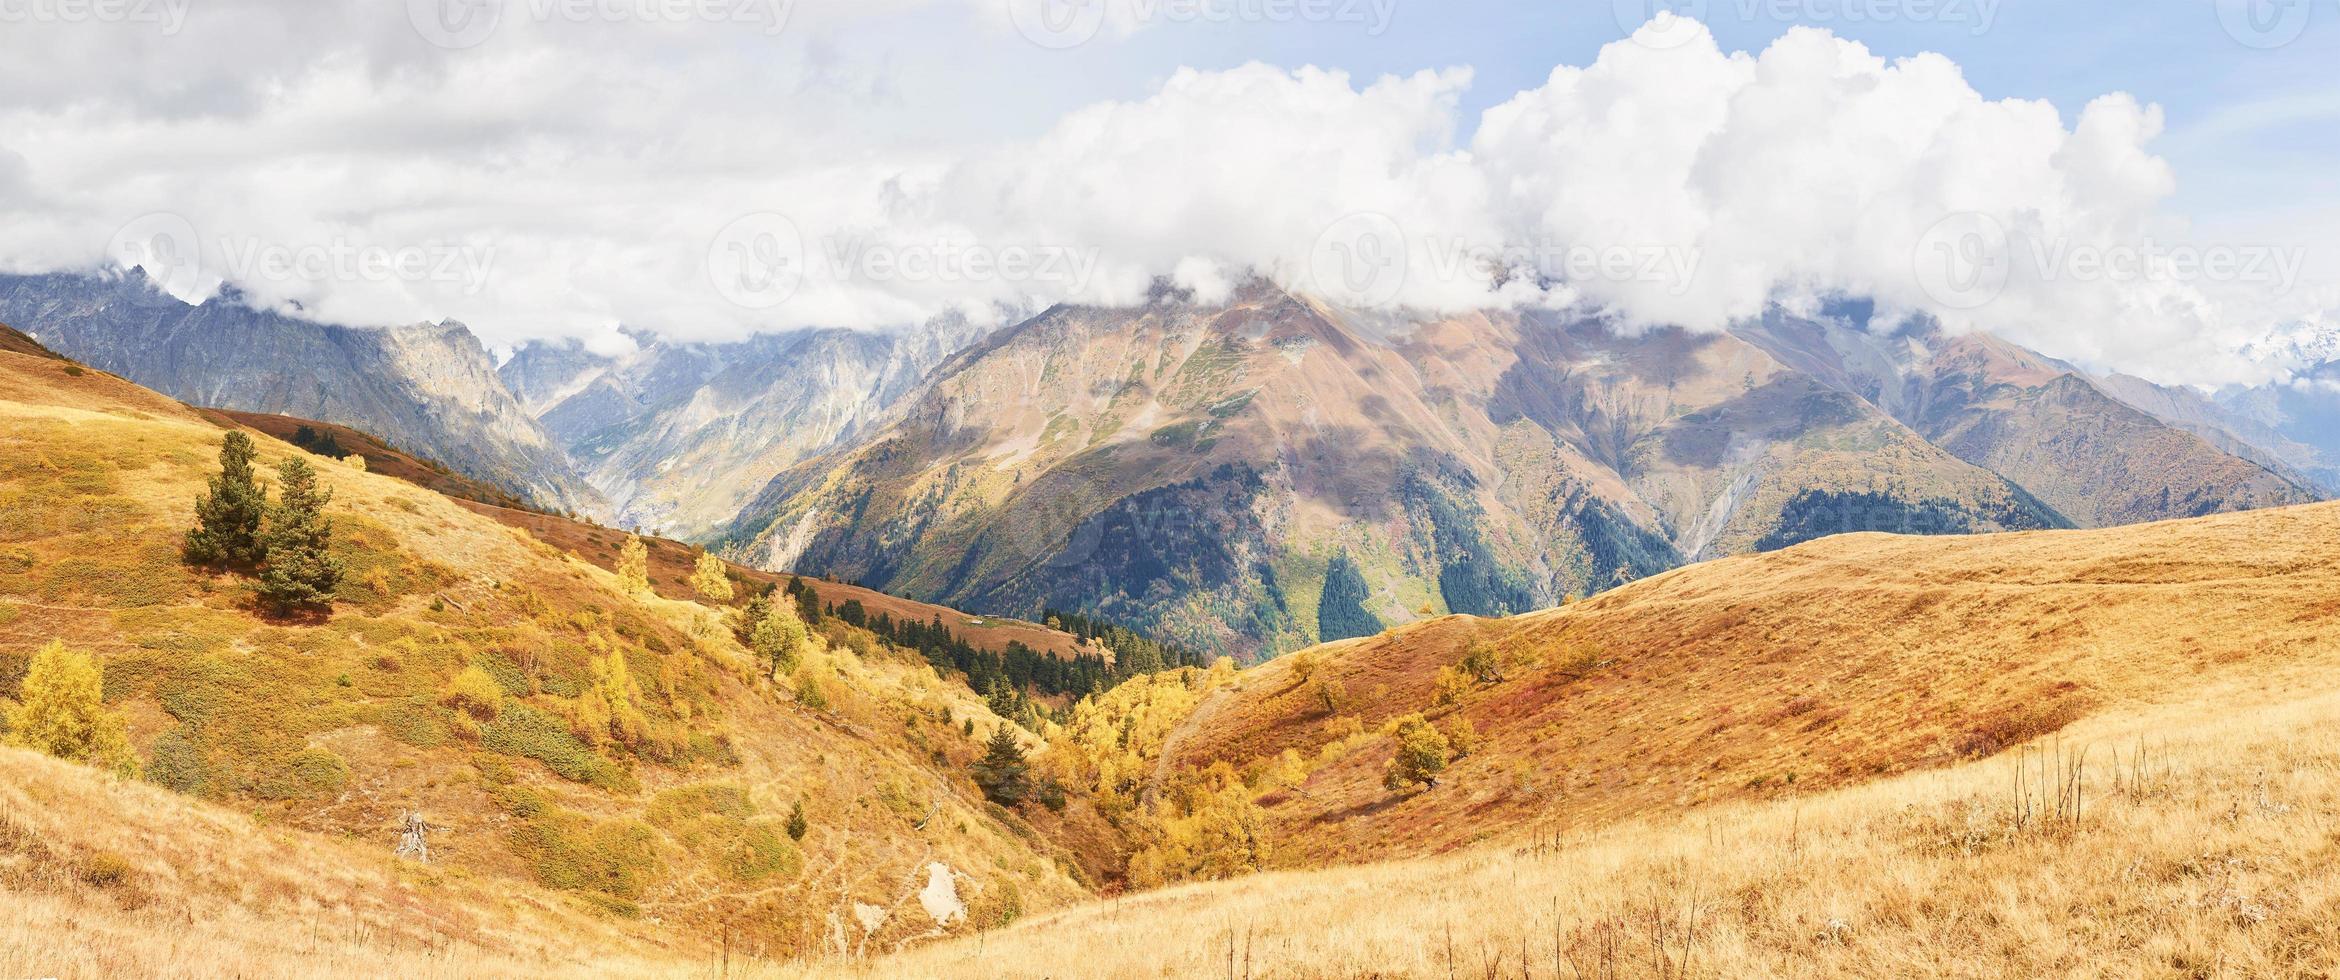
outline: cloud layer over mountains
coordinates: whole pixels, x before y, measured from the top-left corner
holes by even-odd
[[[417,50],[415,24],[335,4],[251,7],[250,66],[197,56],[222,22],[193,16],[147,62],[111,75],[88,65],[85,33],[154,25],[57,25],[9,37],[11,95],[0,97],[0,268],[18,272],[139,261],[186,297],[231,281],[253,301],[359,325],[457,317],[493,342],[562,334],[612,340],[617,323],[700,339],[803,325],[893,327],[958,310],[981,319],[1059,301],[1135,303],[1164,275],[1208,298],[1254,272],[1339,303],[1449,311],[1498,303],[1608,310],[1625,322],[1712,329],[1778,302],[1803,308],[1836,293],[1874,298],[1888,315],[1922,311],[2056,354],[2172,382],[2259,380],[2267,369],[2231,352],[2313,315],[2293,252],[2194,240],[2164,212],[2176,178],[2152,150],[2161,112],[2113,93],[2066,121],[2046,102],[1986,100],[1941,56],[1887,61],[1821,30],[1793,29],[1759,53],[1723,52],[1701,25],[1662,16],[1583,67],[1566,66],[1474,119],[1457,108],[1473,76],[1465,67],[1368,80],[1308,67],[1177,71],[1142,98],[1094,103],[1003,143],[905,102],[902,86],[932,90],[938,80],[820,42],[823,23],[921,9],[903,0],[872,7],[777,3],[788,31],[813,33],[787,71],[772,71],[748,6],[737,23],[651,23],[645,31],[505,10],[491,44]],[[1008,32],[998,16],[944,3],[977,32]],[[997,85],[961,98],[1013,98]]]

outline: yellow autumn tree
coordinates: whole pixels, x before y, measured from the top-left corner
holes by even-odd
[[[1384,774],[1384,787],[1392,791],[1400,791],[1417,786],[1424,789],[1437,787],[1437,776],[1445,770],[1449,762],[1450,745],[1446,736],[1417,713],[1397,720],[1391,727],[1397,748]]]
[[[700,552],[690,583],[701,598],[716,603],[729,603],[735,594],[725,562],[708,552]]]
[[[796,612],[795,604],[791,601],[767,602],[763,616],[750,629],[749,647],[772,671],[775,678],[792,673],[808,652],[816,652],[815,639],[810,630]]]
[[[639,705],[642,691],[630,672],[623,653],[614,651],[604,657],[596,657],[590,662],[591,684],[579,697],[575,725],[579,734],[598,745],[613,742],[637,746],[648,735],[649,723]]]
[[[621,550],[616,569],[622,587],[631,594],[640,595],[650,591],[647,548],[639,536],[631,536]]]
[[[9,714],[9,743],[129,776],[136,773],[138,760],[129,746],[125,724],[120,714],[104,709],[102,667],[88,655],[67,649],[61,641],[53,641],[36,654],[21,685],[21,706]]]

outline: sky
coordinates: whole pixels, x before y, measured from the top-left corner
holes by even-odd
[[[493,345],[564,336],[615,349],[620,325],[698,340],[802,326],[906,327],[949,312],[994,319],[1055,302],[1138,303],[1163,276],[1207,299],[1256,274],[1346,305],[1437,313],[1510,304],[1603,311],[1629,330],[1666,323],[1711,330],[1775,304],[1803,310],[1848,293],[2108,369],[2201,386],[2280,376],[2284,336],[2331,332],[2340,298],[2340,88],[2326,81],[2340,45],[2340,0],[368,0],[0,0],[0,270],[141,268],[185,299],[233,286],[249,302],[359,326],[458,318]]]

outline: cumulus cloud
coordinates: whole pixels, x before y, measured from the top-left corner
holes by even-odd
[[[903,71],[838,34],[859,17],[955,16],[998,36],[1021,7],[911,0],[860,6],[798,0],[789,23],[814,39],[788,60],[726,23],[634,25],[511,18],[475,50],[424,45],[398,4],[314,3],[265,23],[248,66],[183,43],[154,49],[176,85],[140,85],[70,61],[120,50],[97,35],[9,36],[0,121],[0,266],[17,272],[138,261],[175,264],[191,297],[232,281],[255,301],[361,325],[457,317],[494,343],[536,336],[608,337],[618,324],[697,339],[805,325],[899,327],[951,312],[983,319],[1054,302],[1135,303],[1162,277],[1209,299],[1258,274],[1338,303],[1436,313],[1514,304],[1604,312],[1627,324],[1717,329],[1776,303],[1804,309],[1833,294],[1871,297],[1889,314],[1930,314],[1954,329],[1988,329],[2051,353],[2175,382],[2247,381],[2266,369],[2233,352],[2302,316],[2293,257],[2195,241],[2163,212],[2176,178],[2152,151],[2161,112],[2113,93],[2066,121],[2046,102],[1984,99],[1944,57],[1886,60],[1826,32],[1797,28],[1758,53],[1723,52],[1701,27],[1660,16],[1664,44],[1623,41],[1468,120],[1458,108],[1472,73],[1458,68],[1365,80],[1313,67],[1175,71],[1141,97],[1078,107],[1020,139],[934,139],[953,125],[904,95]],[[960,102],[1018,98],[1013,84],[952,77],[910,89],[968,88]],[[188,35],[237,27],[230,17],[188,20]],[[349,40],[310,52],[292,41],[321,32]],[[1107,19],[1096,30],[1109,39],[1144,25]]]

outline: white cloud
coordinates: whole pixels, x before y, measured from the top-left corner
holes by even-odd
[[[1794,30],[1760,53],[1725,53],[1696,25],[1652,24],[1684,44],[1618,44],[1487,111],[1468,140],[1458,104],[1472,73],[1459,68],[1366,80],[1319,69],[1178,70],[1141,97],[1068,112],[1033,137],[979,142],[933,135],[968,130],[955,107],[1022,98],[1007,75],[932,74],[853,40],[860,18],[930,18],[1000,42],[1007,6],[970,2],[794,3],[785,55],[755,32],[722,22],[633,25],[507,17],[488,44],[454,53],[421,42],[398,3],[234,4],[196,8],[176,39],[137,35],[138,24],[49,26],[0,39],[0,264],[19,271],[95,265],[124,224],[158,211],[187,219],[206,280],[233,279],[255,299],[354,324],[458,317],[495,344],[532,336],[600,336],[619,323],[700,339],[793,325],[898,326],[956,310],[979,318],[1056,301],[1135,303],[1158,276],[1210,297],[1251,271],[1342,302],[1444,311],[1511,303],[1598,306],[1631,321],[1712,329],[1776,303],[1844,292],[2160,380],[2220,382],[2260,370],[2229,352],[2310,311],[2298,294],[2224,267],[2251,242],[2198,242],[2163,212],[2176,180],[2152,149],[2161,113],[2116,93],[2066,123],[2046,102],[1986,100],[1937,55],[1888,62],[1822,31]],[[753,282],[713,282],[709,257],[720,267]],[[404,272],[415,255],[448,275]],[[1108,40],[1144,25],[1108,20]],[[1034,49],[1010,35],[1011,63]],[[2139,275],[2096,268],[2131,259]],[[2283,255],[2256,270],[2280,278]]]

